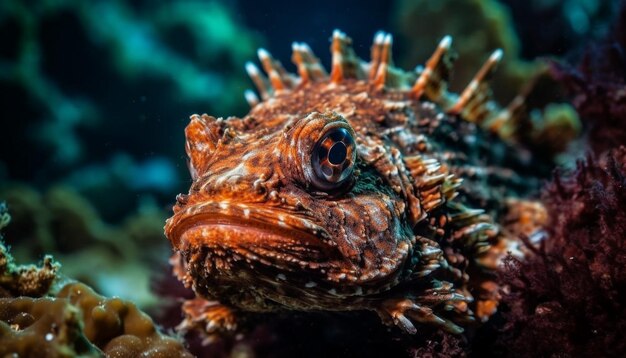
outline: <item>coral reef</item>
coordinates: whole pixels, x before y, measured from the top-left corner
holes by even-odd
[[[13,244],[14,255],[21,261],[34,261],[46,254],[52,254],[63,263],[65,275],[86,283],[108,296],[117,295],[131,300],[144,309],[154,307],[159,301],[150,290],[151,280],[155,274],[154,267],[164,266],[170,249],[163,238],[162,225],[165,215],[164,211],[152,206],[145,207],[127,218],[119,225],[110,225],[103,221],[90,203],[72,189],[62,186],[54,186],[42,195],[37,191],[25,185],[10,185],[0,189],[0,197],[7,201],[12,211],[12,224],[5,229],[6,242]],[[85,262],[89,262],[91,269],[85,270]]]
[[[25,140],[30,152],[39,154],[28,157],[33,167],[21,163],[22,155],[4,159],[10,179],[23,178],[45,182],[88,158],[106,160],[112,151],[121,150],[143,158],[155,152],[154,141],[160,143],[159,148],[176,148],[174,139],[168,135],[172,129],[180,128],[176,108],[196,108],[201,105],[217,111],[240,112],[245,104],[242,97],[231,94],[241,93],[246,81],[240,70],[260,41],[257,35],[243,27],[232,8],[223,3],[193,0],[159,3],[146,7],[120,0],[85,2],[74,0],[24,2],[17,0],[8,0],[0,3],[0,29],[3,35],[0,39],[0,88],[6,95],[1,99],[2,117],[9,119],[4,129]],[[150,131],[154,142],[134,141],[132,136]],[[13,140],[0,144],[3,150],[15,145]],[[106,146],[90,139],[108,137]],[[168,154],[173,158],[178,151],[172,150]],[[17,118],[30,118],[24,122]]]
[[[503,298],[510,310],[506,315],[507,323],[501,341],[508,349],[512,356],[606,356],[625,356],[626,344],[622,336],[626,321],[626,275],[623,269],[626,262],[626,189],[626,147],[621,147],[596,159],[590,158],[579,162],[576,171],[568,175],[558,174],[547,189],[544,198],[551,217],[548,227],[549,239],[523,262],[510,257],[506,263],[508,270],[502,280],[509,285],[509,291]]]
[[[4,356],[35,357],[73,357],[77,356],[94,357],[101,356],[101,351],[88,342],[81,329],[81,323],[80,313],[74,307],[64,300],[57,300],[50,298],[38,298],[20,297],[12,299],[0,298],[0,353]]]
[[[575,169],[568,173],[557,172],[552,182],[546,187],[543,198],[549,212],[550,222],[547,226],[547,237],[538,248],[527,243],[532,252],[523,262],[510,256],[505,262],[507,269],[501,278],[502,284],[509,287],[504,291],[503,301],[507,310],[504,314],[506,322],[495,347],[514,357],[551,356],[593,356],[620,357],[626,355],[626,346],[620,332],[626,327],[626,277],[623,271],[626,260],[626,149],[626,98],[624,94],[626,87],[626,2],[622,1],[618,19],[609,38],[587,49],[577,68],[561,63],[553,63],[551,67],[553,76],[564,84],[572,97],[572,102],[583,121],[587,147],[593,152],[584,160],[578,161]]]
[[[56,276],[59,265],[53,261],[50,256],[45,256],[42,263],[41,268],[33,265],[27,266],[15,266],[12,256],[9,255],[5,246],[0,241],[0,297],[7,297],[28,296],[32,297],[41,296],[48,292]],[[7,226],[11,219],[5,202],[0,202],[0,230]],[[0,240],[3,238],[0,232]]]
[[[72,282],[57,274],[60,265],[47,255],[40,266],[19,266],[14,263],[4,244],[0,243],[0,355],[5,356],[36,357],[72,357],[76,356],[97,357],[104,355],[118,357],[191,357],[180,341],[161,333],[147,315],[139,310],[134,303],[117,298],[107,298],[96,293],[90,288],[82,283]],[[2,213],[0,217],[5,218],[6,214]]]

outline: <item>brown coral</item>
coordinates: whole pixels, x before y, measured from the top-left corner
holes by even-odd
[[[13,259],[6,248],[0,240],[0,298],[23,296],[36,297],[44,295],[49,291],[52,284],[55,279],[59,264],[54,262],[50,256],[45,256],[41,268],[34,265],[22,266],[18,266],[14,264]],[[5,218],[1,220],[4,224],[0,225],[0,229],[9,222],[10,217],[6,211],[2,213],[0,208],[0,217]]]
[[[81,329],[82,322],[80,312],[66,300],[59,300],[52,298],[39,298],[19,297],[11,299],[0,299],[0,354],[4,356],[17,355],[21,357],[72,357],[78,355],[92,357],[97,357],[102,352],[88,342]]]
[[[29,262],[50,253],[63,264],[63,273],[68,276],[92,287],[106,296],[120,295],[130,299],[142,309],[150,309],[157,305],[158,301],[150,291],[150,282],[153,266],[165,262],[168,248],[162,237],[162,222],[165,214],[156,207],[146,207],[126,218],[123,223],[112,225],[104,221],[92,205],[83,195],[68,187],[56,185],[41,193],[29,186],[12,184],[4,186],[0,184],[0,198],[6,200],[11,210],[11,223],[4,231],[7,242],[13,245],[12,254],[19,262]],[[89,262],[91,270],[84,270],[84,262]]]
[[[92,343],[100,348],[107,356],[122,357],[190,357],[178,340],[164,335],[159,332],[151,319],[132,303],[118,298],[107,298],[99,295],[86,285],[79,283],[73,283],[65,286],[57,295],[57,299],[64,299],[83,313],[84,327],[84,334]]]
[[[0,299],[0,354],[4,356],[12,353],[27,357],[68,357],[87,354],[93,356],[99,356],[103,352],[106,356],[119,357],[190,357],[180,342],[159,332],[150,318],[133,304],[118,298],[106,298],[97,294],[86,285],[79,283],[72,283],[65,286],[56,297],[31,298],[27,297],[7,298]]]
[[[118,298],[108,298],[98,295],[91,288],[81,283],[73,282],[67,284],[56,293],[56,289],[65,280],[57,275],[58,265],[49,256],[45,257],[42,266],[19,266],[15,265],[5,246],[0,243],[0,305],[0,356],[15,355],[22,357],[58,357],[89,356],[138,357],[190,357],[181,342],[176,339],[160,333],[152,320],[132,303]]]

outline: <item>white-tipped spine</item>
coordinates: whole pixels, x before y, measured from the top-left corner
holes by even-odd
[[[385,32],[381,31],[378,31],[375,35],[374,40],[374,44],[378,45],[382,45],[385,39]]]
[[[251,62],[246,62],[245,69],[251,79],[257,88],[262,99],[268,98],[269,94],[264,78],[257,66]]]
[[[259,57],[260,61],[263,61],[271,57],[268,51],[263,48],[259,48],[257,51],[258,59]]]
[[[254,79],[254,77],[258,77],[261,73],[254,63],[248,61],[247,63],[246,61],[246,71],[251,78]]]
[[[300,43],[300,50],[304,52],[311,53],[313,52],[307,43]]]
[[[260,73],[258,67],[253,63],[248,61],[248,62],[245,63],[245,69],[248,74],[251,78],[259,75]]]
[[[384,38],[384,45],[387,46],[392,46],[393,42],[393,38],[391,34],[386,34]]]
[[[260,101],[257,95],[252,90],[248,89],[244,91],[244,96],[250,107],[253,107],[257,105]]]
[[[444,49],[448,49],[451,47],[452,41],[452,37],[449,35],[447,35],[440,41],[439,46],[440,48]]]
[[[489,59],[489,61],[496,63],[498,63],[502,60],[503,56],[503,50],[501,49],[496,49],[491,55]]]

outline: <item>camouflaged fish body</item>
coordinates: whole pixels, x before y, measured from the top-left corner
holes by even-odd
[[[332,69],[329,75],[306,44],[293,44],[293,59],[299,75],[290,74],[263,49],[258,54],[266,76],[250,62],[246,67],[260,94],[245,92],[252,109],[246,117],[225,119],[194,115],[185,131],[193,183],[188,195],[180,195],[164,230],[176,253],[172,260],[178,277],[198,294],[198,299],[186,302],[184,327],[201,324],[207,332],[235,328],[237,311],[314,310],[334,311],[375,310],[383,320],[413,334],[418,323],[433,324],[452,332],[461,332],[463,324],[486,319],[496,311],[499,289],[492,280],[498,263],[507,250],[515,250],[515,235],[532,234],[545,219],[541,206],[508,198],[529,192],[536,184],[533,178],[520,178],[513,169],[527,165],[511,143],[520,99],[504,110],[492,102],[486,81],[502,56],[500,49],[494,52],[460,96],[448,92],[446,85],[453,58],[450,38],[446,36],[423,68],[409,73],[392,66],[390,34],[376,34],[369,63],[354,55],[348,36],[335,30],[332,41]],[[519,212],[525,213],[524,229],[520,229]]]

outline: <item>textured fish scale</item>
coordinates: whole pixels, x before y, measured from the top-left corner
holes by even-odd
[[[411,334],[417,331],[413,323],[430,323],[457,334],[467,322],[487,319],[497,309],[498,289],[493,280],[499,260],[516,242],[515,234],[499,224],[508,209],[506,198],[526,195],[535,188],[536,179],[517,175],[529,163],[510,139],[516,114],[491,102],[491,91],[486,82],[503,55],[495,50],[465,90],[459,95],[447,92],[447,82],[454,57],[449,36],[444,38],[420,72],[406,72],[394,67],[391,55],[392,35],[376,33],[369,63],[356,57],[349,38],[336,30],[331,43],[332,67],[329,75],[306,44],[293,43],[293,59],[299,75],[291,74],[265,50],[258,50],[263,72],[250,62],[245,66],[261,97],[248,90],[245,95],[252,108],[244,118],[219,119],[194,115],[186,131],[188,153],[194,182],[188,195],[179,197],[174,216],[166,223],[166,233],[176,250],[175,266],[180,278],[200,296],[243,311],[293,310],[375,310],[387,324],[395,324]],[[301,150],[321,135],[309,122],[348,126],[354,133],[357,157],[351,185],[327,193],[308,182],[310,153]],[[187,327],[200,320],[196,309],[204,305],[192,304],[187,312]],[[211,313],[203,313],[202,319],[211,322]],[[224,309],[219,308],[219,321],[224,321]],[[229,319],[229,330],[236,325]],[[216,311],[214,303],[207,310]]]

